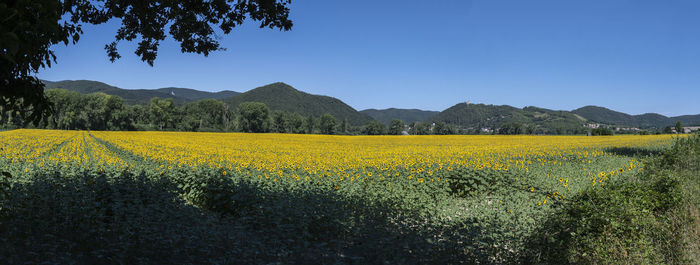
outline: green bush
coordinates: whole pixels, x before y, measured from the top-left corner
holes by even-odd
[[[589,189],[562,206],[546,220],[542,227],[534,233],[529,242],[530,252],[525,257],[525,263],[542,264],[684,264],[697,262],[697,254],[698,224],[697,215],[699,203],[697,189],[700,179],[698,158],[700,157],[700,137],[677,138],[674,145],[659,158],[647,165],[644,172],[628,179],[620,179],[602,189]]]

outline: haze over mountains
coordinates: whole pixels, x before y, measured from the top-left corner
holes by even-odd
[[[218,99],[235,108],[240,103],[250,101],[263,102],[273,111],[277,110],[295,112],[305,115],[319,116],[328,112],[340,121],[346,119],[349,124],[357,126],[375,120],[387,124],[393,119],[400,119],[406,123],[417,122],[443,122],[463,128],[497,128],[514,124],[526,125],[534,133],[578,133],[586,123],[595,123],[644,128],[660,128],[674,125],[678,120],[687,125],[700,125],[700,114],[669,117],[654,113],[631,115],[596,106],[587,106],[570,111],[552,110],[535,107],[518,108],[505,105],[498,106],[494,105],[459,103],[441,112],[412,109],[399,109],[393,108],[381,110],[373,109],[358,111],[336,98],[320,95],[314,95],[300,91],[284,83],[275,83],[255,88],[243,93],[232,91],[209,92],[186,88],[177,88],[173,87],[154,89],[123,89],[96,81],[79,80],[75,81],[44,81],[47,89],[58,88],[85,94],[99,92],[122,97],[127,104],[148,104],[151,97],[171,98],[179,104],[205,99]]]

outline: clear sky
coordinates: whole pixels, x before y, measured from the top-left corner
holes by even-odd
[[[122,42],[119,47],[123,58],[110,64],[103,47],[112,40],[119,22],[85,27],[85,33],[77,45],[55,47],[59,63],[38,73],[39,78],[53,81],[86,79],[100,81],[127,89],[176,86],[208,91],[231,90],[242,92],[279,80],[305,92],[337,97],[358,110],[370,108],[415,108],[440,111],[463,101],[521,107],[530,106],[569,110],[588,105],[597,105],[632,114],[654,112],[666,115],[700,114],[700,1],[653,0],[547,1],[455,0],[433,1],[385,0],[330,1],[326,0],[294,0],[290,9],[294,28],[288,32],[258,28],[256,23],[249,23],[220,38],[224,50],[206,56],[180,53],[178,44],[171,39],[161,44],[154,68],[140,61],[134,53],[135,43]]]

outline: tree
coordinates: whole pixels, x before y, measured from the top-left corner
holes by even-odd
[[[430,132],[429,127],[426,123],[420,122],[415,122],[412,127],[412,134],[417,135],[428,135]]]
[[[388,131],[388,134],[393,135],[401,135],[401,134],[404,129],[404,123],[402,120],[398,119],[393,119],[390,123]]]
[[[336,125],[336,120],[331,114],[327,113],[320,117],[320,127],[321,133],[326,134],[334,134]]]
[[[433,134],[440,135],[452,135],[456,134],[456,130],[453,125],[444,123],[440,121],[436,123],[433,129]]]
[[[241,131],[246,132],[261,133],[269,131],[269,125],[270,121],[269,113],[269,109],[266,104],[258,102],[243,102],[238,106],[239,116],[239,124]]]
[[[301,114],[297,113],[292,113],[287,116],[287,121],[288,131],[292,133],[304,133],[304,118]]]
[[[176,110],[175,104],[173,98],[162,99],[155,97],[151,98],[149,108],[150,120],[161,130],[166,128],[174,122],[174,118]]]
[[[109,95],[102,93],[93,93],[86,95],[68,91],[63,89],[50,89],[45,92],[48,99],[52,106],[51,114],[43,119],[41,123],[41,128],[64,129],[116,130],[130,130],[134,129],[133,124],[135,113],[131,112],[131,108],[127,111],[123,99],[117,96]]]
[[[363,134],[370,135],[381,135],[386,134],[386,127],[384,124],[374,120],[372,120],[365,125],[363,132]]]
[[[273,112],[272,117],[272,131],[280,133],[284,133],[287,132],[287,127],[288,129],[287,122],[287,114],[281,111],[277,110]]]
[[[78,105],[73,109],[84,114],[87,118],[87,122],[86,129],[95,130],[108,130],[113,124],[115,117],[115,113],[120,111],[124,108],[123,99],[117,96],[109,95],[99,92],[97,93],[93,93],[86,95],[79,95],[78,98],[81,98],[81,102],[74,105]]]
[[[595,136],[601,136],[612,135],[614,134],[612,130],[608,128],[600,127],[598,128],[596,128],[591,131],[591,134]]]
[[[121,126],[129,126],[124,122],[128,122],[128,118],[122,115],[127,114],[123,112],[124,108],[124,100],[120,97],[112,95],[105,95],[106,97],[104,104],[104,112],[105,118],[103,128],[105,130],[117,130],[121,129]]]
[[[677,121],[677,123],[675,125],[675,129],[677,134],[683,133],[683,125],[681,121]]]
[[[102,24],[114,18],[121,21],[121,26],[115,34],[115,40],[104,47],[111,61],[121,58],[116,45],[123,40],[130,41],[139,40],[135,53],[144,61],[152,66],[156,58],[158,46],[168,35],[180,43],[181,52],[202,54],[206,56],[213,51],[222,50],[216,36],[219,32],[227,34],[248,19],[260,22],[260,28],[290,30],[293,24],[288,17],[291,0],[264,0],[208,1],[201,0],[183,1],[155,0],[150,1],[132,0],[103,0],[99,1],[79,0],[8,0],[0,3],[0,106],[20,111],[25,120],[37,123],[50,113],[50,105],[44,94],[44,85],[32,74],[56,61],[56,57],[50,47],[58,43],[74,44],[80,39],[82,24]],[[168,25],[167,35],[165,29]]]
[[[524,132],[524,128],[522,124],[513,122],[514,123],[506,123],[500,126],[498,130],[498,134],[513,135],[521,134]],[[558,134],[563,134],[562,130],[564,130],[562,128],[558,128]]]
[[[671,134],[673,131],[672,127],[670,126],[666,126],[665,128],[664,126],[663,133],[667,134]]]
[[[112,118],[108,124],[110,130],[135,130],[135,126],[134,126],[137,114],[134,110],[135,110],[134,106],[125,105],[123,109],[113,112]]]
[[[203,99],[195,102],[191,102],[184,105],[182,109],[182,120],[178,126],[180,128],[189,131],[222,131],[227,130],[229,113],[228,106],[221,101],[213,99]]]
[[[314,115],[309,115],[306,121],[306,132],[310,134],[314,133],[315,124],[315,120],[313,116]]]
[[[348,123],[347,118],[344,118],[341,123],[339,127],[339,130],[341,134],[346,134],[348,131]]]

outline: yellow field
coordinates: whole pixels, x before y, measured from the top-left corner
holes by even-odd
[[[375,168],[391,171],[398,169],[406,169],[420,172],[426,170],[450,170],[455,167],[486,168],[507,170],[512,167],[526,167],[533,163],[561,163],[561,159],[582,161],[611,154],[603,152],[604,148],[613,147],[652,146],[671,140],[671,135],[590,137],[582,136],[341,136],[273,134],[217,133],[167,132],[91,132],[95,136],[134,154],[175,166],[205,166],[240,170],[246,168],[275,172],[301,171],[316,174],[335,175]]]
[[[602,182],[612,175],[636,168],[640,162],[628,159],[608,160],[602,164],[594,161],[617,155],[604,151],[612,147],[651,147],[668,143],[671,135],[590,137],[582,136],[346,136],[267,134],[168,132],[97,132],[37,130],[15,130],[1,133],[0,156],[15,162],[23,161],[30,167],[42,168],[46,165],[75,165],[85,167],[104,167],[131,168],[138,167],[137,160],[127,159],[126,154],[148,161],[164,173],[169,169],[187,167],[205,167],[219,169],[223,175],[235,173],[275,180],[328,180],[339,183],[358,180],[380,181],[388,178],[414,181],[419,183],[447,181],[444,177],[452,175],[453,170],[478,170],[487,169],[505,172],[516,170],[527,173],[534,169],[568,186],[569,179],[583,181]],[[559,167],[568,169],[564,173],[555,172],[550,169]],[[572,172],[569,163],[577,165],[580,172]],[[109,143],[111,150],[103,143]]]
[[[347,136],[223,133],[165,132],[90,132],[94,136],[133,154],[172,165],[195,166],[254,168],[271,172],[277,172],[291,169],[317,173],[329,173],[370,168],[394,169],[398,167],[417,170],[429,168],[447,169],[457,166],[463,167],[505,169],[534,162],[547,163],[550,158],[585,160],[607,154],[602,149],[610,147],[630,147],[651,146],[671,140],[672,135],[591,137],[581,136]],[[62,142],[67,141],[58,151],[49,155],[47,159],[63,162],[87,163],[89,149],[97,163],[124,164],[119,158],[92,139],[87,132],[42,130],[15,130],[1,133],[0,155],[10,159],[32,160],[46,154]]]

